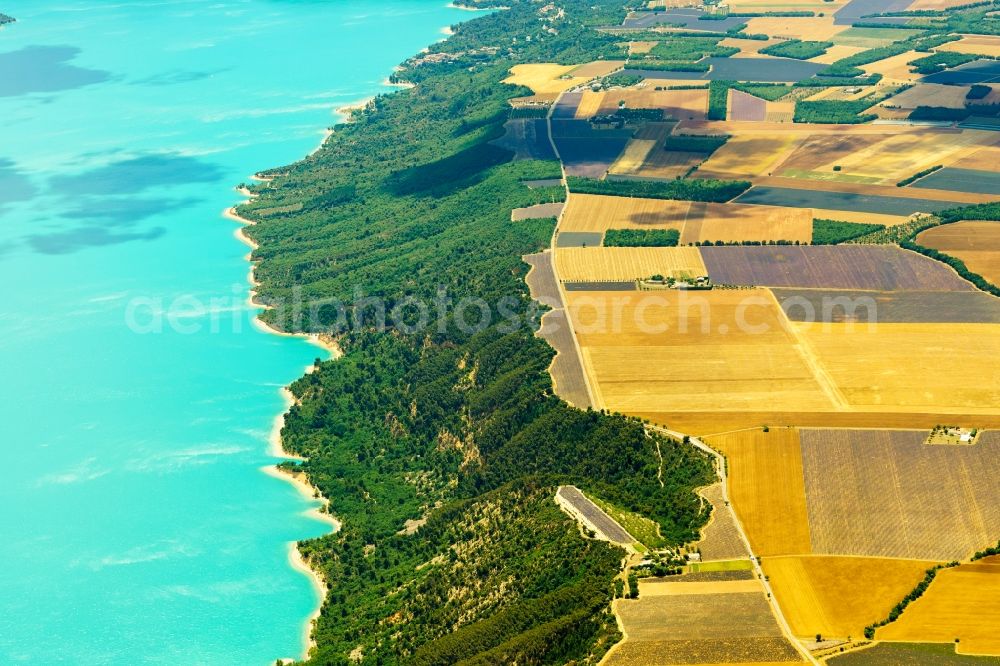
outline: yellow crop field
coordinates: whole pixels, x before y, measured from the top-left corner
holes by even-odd
[[[530,88],[534,93],[543,95],[548,94],[558,93],[583,84],[597,77],[606,75],[620,68],[625,61],[594,61],[596,62],[578,66],[567,66],[549,63],[537,63],[516,65],[510,69],[510,75],[502,82],[514,85],[520,85]]]
[[[813,637],[819,633],[825,638],[861,638],[865,626],[885,617],[894,605],[912,589],[937,562],[901,559],[844,557],[811,555],[764,558],[762,565],[782,610],[794,634],[801,637]]]
[[[825,6],[823,10],[827,15],[823,17],[753,17],[748,22],[745,32],[749,34],[766,34],[773,37],[780,37],[798,39],[809,41],[830,41],[830,38],[849,27],[845,25],[836,25],[828,4],[824,3],[816,3]],[[735,6],[731,6],[731,11],[744,11],[735,9]],[[790,11],[786,9],[777,11]]]
[[[1000,655],[1000,632],[996,623],[1000,615],[1000,564],[974,564],[940,570],[925,594],[910,604],[897,621],[879,629],[876,633],[877,640],[893,641],[953,643],[957,638],[956,651],[963,654]]]
[[[963,261],[970,270],[980,275],[995,285],[1000,285],[1000,222],[988,221],[961,221],[956,223],[938,226],[921,233],[918,237],[918,242],[925,246],[940,250]]]
[[[666,407],[678,411],[828,410],[834,407],[827,388],[818,381],[796,342],[783,325],[784,315],[766,289],[695,291],[670,290],[639,292],[568,292],[568,306],[582,350],[584,363],[601,406],[629,413],[662,411]],[[582,268],[580,275],[593,275],[598,251],[620,248],[572,248]],[[664,264],[649,263],[647,272],[655,266],[665,275]],[[606,279],[623,279],[624,271],[619,271]],[[685,250],[698,248],[635,248]],[[558,250],[557,263],[565,251]]]
[[[949,133],[935,132],[898,134],[839,158],[837,163],[845,174],[869,177],[892,183],[928,167],[940,164],[947,164],[974,151],[986,141],[992,141],[995,137],[987,136],[985,132],[974,130],[964,130],[960,133]]]
[[[702,163],[705,156],[701,153],[678,151],[670,151],[654,148],[647,156],[646,160],[641,166],[636,175],[655,178],[670,179],[685,176],[691,168]]]
[[[600,109],[602,113],[611,113],[619,108],[619,102],[625,102],[626,108],[654,108],[664,110],[665,114],[679,120],[695,120],[704,119],[708,106],[708,88],[677,90],[657,90],[649,88],[608,91],[605,95]],[[669,84],[658,80],[657,85],[662,87]],[[691,80],[686,83],[691,86]]]
[[[881,323],[855,326],[837,323],[793,323],[791,327],[814,353],[817,362],[834,382],[847,403],[854,408],[891,411],[995,413],[1000,402],[1000,324],[937,324]]]
[[[631,41],[629,45],[630,54],[637,55],[645,54],[649,53],[658,42],[652,41]]]
[[[601,106],[604,100],[605,92],[597,92],[586,90],[582,94],[581,99],[575,113],[575,118],[580,119],[588,119],[600,113]]]
[[[909,83],[915,81],[923,75],[914,73],[908,65],[912,61],[927,55],[927,54],[914,51],[907,52],[879,60],[873,63],[858,66],[868,74],[882,74],[884,83]]]
[[[681,245],[703,241],[762,241],[781,240],[811,242],[813,217],[811,209],[722,203],[692,203],[680,240]]]
[[[572,193],[569,197],[560,227],[560,231],[580,232],[602,232],[608,229],[682,229],[692,204],[688,201],[634,198]],[[560,253],[566,250],[561,248]]]
[[[634,174],[639,171],[646,160],[650,152],[657,147],[658,141],[651,139],[638,139],[636,138],[629,141],[625,149],[610,169],[608,173],[617,174]]]
[[[760,428],[705,438],[706,443],[726,455],[729,472],[730,499],[749,539],[754,553],[766,559],[771,556],[791,554],[808,554],[811,550],[809,528],[799,435],[797,429],[779,428],[764,432]]]
[[[805,137],[797,134],[777,133],[773,134],[746,134],[735,136],[713,153],[700,169],[701,173],[723,174],[727,177],[747,177],[751,178],[767,175],[791,153]]]
[[[863,47],[846,45],[835,45],[831,47],[823,54],[810,59],[809,61],[824,64],[831,64],[843,58],[855,55],[865,50]]]
[[[962,53],[988,56],[994,58],[1000,57],[1000,37],[987,35],[964,35],[960,40],[943,44],[935,48],[936,51],[940,51]]]
[[[647,278],[656,274],[679,277],[693,277],[707,275],[699,250],[693,247],[573,247],[556,249],[556,264],[558,277],[565,281],[629,281]]]
[[[898,106],[903,109],[914,109],[920,106],[933,106],[960,109],[964,107],[969,87],[965,86],[956,86],[927,83],[920,83],[884,101],[883,105]]]
[[[909,221],[909,217],[905,216],[848,211],[812,208],[813,218],[824,219],[829,219],[849,222],[882,224],[886,226],[894,226],[905,223]]]
[[[998,164],[1000,164],[1000,147],[990,145],[981,147],[972,152],[968,155],[956,161],[952,166],[959,168],[990,171],[996,169]]]
[[[599,60],[577,66],[570,72],[573,77],[591,79],[605,76],[614,72],[622,68],[625,63],[625,60]]]

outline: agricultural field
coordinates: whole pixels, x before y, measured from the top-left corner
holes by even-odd
[[[919,244],[938,250],[963,261],[970,271],[978,274],[995,285],[1000,285],[1000,222],[986,221],[961,221],[956,223],[938,226],[923,232],[916,239]]]
[[[803,662],[802,657],[783,635],[772,613],[759,582],[752,580],[709,583],[707,590],[697,594],[648,594],[655,585],[669,585],[675,589],[702,583],[640,583],[639,599],[619,599],[614,602],[613,607],[621,622],[627,639],[613,648],[603,663],[610,665],[632,666],[680,664],[729,664],[752,663],[761,665]]]
[[[728,93],[727,108],[727,119],[732,121],[749,122],[756,122],[765,121],[767,116],[767,101],[740,90],[730,89]]]
[[[590,77],[575,77],[568,75],[575,67],[548,63],[542,64],[523,64],[512,67],[508,78],[504,79],[504,83],[529,87],[535,94],[544,94],[559,93],[590,81]]]
[[[881,28],[849,27],[830,36],[828,41],[832,41],[836,44],[870,49],[882,47],[896,41],[902,40],[920,33],[920,30],[913,30],[893,28]]]
[[[914,51],[909,51],[904,53],[882,59],[872,63],[858,66],[867,74],[879,74],[883,77],[881,83],[886,84],[913,83],[922,76],[913,72],[909,66],[909,62],[928,55]],[[907,32],[897,30],[895,32]]]
[[[915,213],[932,213],[953,207],[963,198],[962,193],[945,193],[945,198],[934,198],[935,191],[924,191],[916,190],[907,192],[905,187],[891,190],[883,186],[869,186],[869,192],[862,191],[820,189],[828,185],[852,185],[852,183],[830,183],[826,181],[802,180],[791,178],[772,178],[769,182],[785,181],[782,186],[770,185],[756,185],[733,201],[737,203],[807,208],[813,209],[816,217],[839,219],[843,221],[881,222],[876,216],[907,217]],[[852,218],[841,215],[836,211],[870,214]],[[899,196],[880,194],[884,191],[896,191]]]
[[[776,288],[772,290],[786,315],[792,321],[821,321],[835,323],[855,322],[860,323],[876,322],[885,323],[977,323],[1000,324],[1000,299],[978,291],[879,291]]]
[[[1000,532],[1000,480],[989,471],[1000,452],[1000,433],[986,431],[975,446],[926,446],[926,431],[885,430],[824,430],[802,430],[801,449],[812,553],[946,561],[964,559],[986,544],[995,543]],[[929,368],[928,375],[937,378],[941,369]]]
[[[700,495],[712,505],[712,515],[709,523],[702,529],[701,538],[697,545],[697,549],[701,554],[702,562],[721,560],[731,560],[737,558],[745,558],[749,556],[735,523],[731,508],[724,499],[720,482],[699,491]]]
[[[568,306],[598,405],[633,414],[663,411],[665,407],[675,411],[759,411],[769,409],[792,411],[826,411],[834,407],[826,386],[819,380],[785,323],[780,308],[766,290],[717,290],[697,292],[663,290],[612,294],[608,292],[568,292]],[[574,252],[590,267],[601,252],[621,247],[559,251],[558,262],[566,251]],[[664,264],[650,263],[645,269],[667,274]],[[697,248],[638,248],[643,251],[689,250]]]
[[[825,370],[849,407],[862,410],[896,409],[911,412],[995,413],[1000,400],[1000,327],[990,324],[965,324],[960,327],[948,324],[903,324],[883,323],[868,325],[811,323],[792,323],[798,338],[811,349],[817,361]]]
[[[807,41],[831,41],[834,36],[846,30],[847,26],[834,24],[833,16],[822,17],[754,17],[748,21],[746,30],[747,34],[765,34],[770,36]]]
[[[808,209],[693,202],[690,206],[686,222],[681,231],[680,243],[685,244],[712,241],[734,242],[751,241],[784,241],[808,243],[812,236],[813,218],[812,211]]]
[[[826,638],[861,639],[865,627],[887,616],[892,607],[914,588],[936,562],[904,559],[846,557],[811,555],[763,558],[762,566],[795,636],[812,638],[819,634]]]
[[[993,170],[975,170],[949,167],[945,167],[919,179],[909,185],[909,187],[935,189],[959,192],[976,193],[1000,196],[1000,172]]]
[[[732,137],[728,142],[716,151],[712,155],[699,169],[699,175],[703,177],[736,178],[754,178],[767,175],[794,151],[803,137],[799,135],[783,133],[765,134],[748,134]]]
[[[783,287],[841,289],[940,291],[971,291],[973,287],[944,265],[921,255],[891,246],[846,245],[830,246],[704,247],[700,251],[712,281],[718,284]]]
[[[959,654],[984,655],[1000,655],[1000,634],[997,630],[997,619],[1000,615],[1000,564],[975,562],[939,571],[924,595],[909,605],[899,619],[876,631],[876,640],[888,641],[952,643]]]
[[[766,432],[757,428],[702,438],[706,443],[725,455],[729,472],[729,492],[732,505],[746,532],[754,553],[768,562],[774,556],[793,554],[807,554],[811,551],[809,527],[799,434],[795,428],[776,428]]]
[[[651,199],[572,193],[569,197],[559,232],[603,232],[609,229],[682,229],[689,213],[691,202],[677,200]]]
[[[638,129],[616,162],[611,167],[608,173],[616,175],[632,175],[641,174],[650,157],[652,152],[666,152],[663,148],[664,141],[670,134],[673,128],[673,123],[663,122],[651,122]]]
[[[1000,36],[986,35],[963,35],[960,40],[946,43],[938,46],[935,51],[961,53],[987,56],[993,58],[1000,58]]]
[[[566,171],[567,175],[594,178],[602,178],[624,150],[630,139],[633,131],[629,129],[594,129],[587,120],[565,119],[556,119],[551,120],[552,136]],[[575,113],[575,105],[568,112]]]
[[[618,109],[621,102],[625,103],[625,108],[639,109],[644,108],[662,109],[665,116],[679,120],[703,120],[708,107],[708,89],[656,90],[650,87],[635,89],[612,90],[602,94],[598,111],[603,114],[612,113]],[[586,92],[583,99],[587,99]]]
[[[930,83],[919,83],[881,102],[879,106],[891,106],[910,111],[921,106],[929,106],[959,109],[964,108],[969,86],[953,86]]]
[[[566,281],[631,281],[648,278],[656,274],[677,277],[696,277],[707,274],[698,247],[645,247],[637,248],[615,247],[588,247],[584,248],[566,248],[557,250],[556,265],[559,278]]]
[[[829,666],[1000,666],[1000,657],[976,656],[961,655],[956,653],[954,644],[880,642],[871,647],[830,658],[826,661]]]

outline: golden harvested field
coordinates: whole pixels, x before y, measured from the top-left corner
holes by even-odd
[[[789,123],[793,121],[794,115],[795,101],[770,101],[766,103],[766,122],[770,122]]]
[[[692,203],[679,242],[685,244],[703,241],[760,241],[781,240],[811,242],[813,217],[811,209],[720,203]]]
[[[960,40],[943,44],[933,50],[938,51],[953,52],[988,56],[995,58],[1000,57],[1000,37],[987,35],[963,35]]]
[[[622,154],[618,158],[609,170],[609,174],[630,175],[638,173],[641,169],[651,151],[657,148],[658,141],[650,139],[631,139]]]
[[[721,409],[711,410],[669,411],[669,406],[661,405],[657,411],[636,411],[629,414],[686,433],[703,436],[768,425],[773,428],[777,426],[799,426],[811,428],[862,428],[869,429],[892,428],[900,429],[913,428],[923,428],[929,430],[937,424],[953,422],[962,423],[977,423],[986,428],[1000,429],[1000,414],[978,415],[959,413],[946,414],[942,412],[920,413],[893,411],[784,411],[780,410],[738,411]]]
[[[812,208],[814,218],[823,219],[830,219],[848,222],[867,223],[882,224],[886,226],[894,226],[905,223],[909,221],[909,217],[903,216],[862,212],[846,211]]]
[[[837,87],[822,88],[816,93],[805,98],[807,101],[820,101],[824,100],[839,101],[851,101],[863,98],[875,91],[875,86],[854,87],[846,86],[835,86]]]
[[[649,53],[658,42],[652,41],[630,41],[629,46],[630,54],[637,55],[645,54]]]
[[[812,231],[812,214],[810,209],[734,204],[724,204],[605,196],[574,193],[570,196],[559,231],[576,232],[602,232],[608,229],[676,229],[681,231],[680,243],[684,244],[708,240],[736,241],[741,240],[784,240],[809,242]]]
[[[938,226],[923,232],[917,238],[917,243],[939,250],[963,261],[969,269],[995,285],[1000,285],[1000,222],[988,221],[961,221],[956,223]]]
[[[855,326],[836,323],[793,323],[789,325],[815,356],[816,362],[835,383],[839,392],[850,406],[857,409],[890,411],[996,413],[1000,404],[1000,324],[927,324],[881,323]]]
[[[796,341],[783,324],[784,315],[766,289],[695,291],[668,290],[639,292],[568,292],[568,305],[599,406],[630,413],[676,410],[751,411],[764,409],[819,411],[834,408],[826,386],[819,382]],[[570,250],[581,267],[579,276],[594,275],[594,265],[601,262],[599,252],[620,248],[559,249],[557,259]],[[667,273],[665,263],[650,262],[644,266],[646,272]],[[625,279],[625,270],[597,272],[608,279]],[[698,248],[640,248],[644,250],[685,250]]]
[[[976,170],[984,170],[988,171],[996,169],[998,164],[1000,164],[1000,147],[992,145],[988,145],[979,148],[968,155],[956,161],[952,166],[956,168],[960,168]]]
[[[885,641],[940,642],[952,643],[957,639],[956,651],[962,654],[1000,655],[1000,631],[997,626],[1000,615],[1000,565],[982,565],[972,564],[939,571],[935,579],[923,596],[911,603],[897,621],[879,629],[876,633],[876,639]]]
[[[578,66],[572,69],[571,75],[576,78],[580,78],[591,79],[605,76],[614,72],[622,68],[625,63],[623,60],[600,60]]]
[[[706,438],[704,442],[726,455],[729,472],[729,489],[732,505],[743,526],[755,554],[766,559],[771,556],[791,554],[808,554],[811,550],[807,508],[798,430],[788,428],[779,428],[764,432],[759,429],[731,433]]]
[[[688,201],[635,198],[571,193],[560,226],[560,231],[579,232],[602,232],[608,229],[682,229],[687,218],[691,205]]]
[[[913,589],[924,576],[926,570],[937,563],[932,561],[879,558],[862,558],[812,555],[764,558],[762,564],[778,602],[795,636],[813,638],[817,633],[826,638],[861,638],[865,626],[884,618],[895,604]]]
[[[700,153],[677,151],[669,151],[655,147],[648,155],[646,160],[635,175],[648,178],[672,179],[685,176],[691,168],[702,163],[704,159],[704,154]]]
[[[884,77],[881,83],[910,83],[915,81],[923,75],[914,73],[907,64],[928,54],[914,51],[910,51],[877,61],[873,63],[858,66],[868,74],[880,74]]]
[[[772,134],[748,134],[735,136],[715,152],[700,168],[699,173],[723,174],[728,178],[746,177],[753,178],[769,174],[779,164],[785,160],[804,138],[800,135],[784,133]]]
[[[933,106],[959,109],[964,108],[967,94],[969,90],[969,86],[956,86],[927,83],[918,83],[912,87],[886,100],[881,104],[896,106],[911,110],[921,106]]]
[[[766,34],[772,37],[781,37],[799,39],[807,41],[830,41],[831,37],[843,31],[850,26],[842,25],[836,25],[828,4],[826,4],[825,17],[753,17],[748,22],[745,32],[749,34]],[[743,11],[738,10],[731,6],[731,11]]]
[[[706,272],[699,250],[693,247],[643,247],[639,248],[617,247],[580,247],[576,248],[561,248],[556,251],[557,275],[563,281],[629,281],[647,278],[655,274],[679,277],[705,276]]]
[[[523,64],[512,67],[510,71],[510,76],[502,82],[514,85],[520,85],[530,88],[535,94],[548,94],[561,92],[586,82],[590,78],[570,77],[566,75],[575,67],[548,63],[542,64]]]
[[[654,108],[664,110],[665,114],[676,119],[693,120],[703,120],[708,107],[708,89],[658,90],[650,88],[641,89],[627,89],[610,91],[605,94],[600,109],[600,113],[612,113],[619,108],[619,102],[624,101],[627,108]],[[667,85],[660,81],[656,81],[659,86]],[[691,85],[691,81],[686,82]]]
[[[835,45],[831,47],[823,54],[810,59],[809,61],[824,64],[831,64],[836,61],[856,54],[866,50],[862,47],[846,45]]]
[[[589,119],[600,113],[600,109],[604,100],[605,92],[596,92],[586,89],[583,93],[575,113],[575,118],[580,119]]]

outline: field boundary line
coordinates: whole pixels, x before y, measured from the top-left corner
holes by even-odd
[[[816,666],[821,666],[819,661],[797,640],[791,630],[790,626],[781,609],[769,581],[765,575],[759,561],[752,548],[741,521],[731,503],[728,490],[728,479],[725,460],[723,455],[703,442],[698,437],[686,435],[655,424],[646,424],[646,428],[654,430],[682,442],[686,436],[688,441],[696,448],[712,456],[716,463],[716,472],[722,484],[722,491],[723,499],[729,506],[735,526],[750,558],[753,569],[762,585],[767,596],[767,600],[774,616],[784,636],[806,661]]]
[[[812,372],[815,380],[823,392],[827,395],[836,411],[854,411],[835,382],[826,369],[807,340],[799,333],[788,319],[772,289],[766,289],[778,312],[776,316],[781,323],[782,327],[794,340],[796,348],[806,365]]]

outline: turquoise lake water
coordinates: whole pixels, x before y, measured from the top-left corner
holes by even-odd
[[[308,578],[288,565],[288,542],[323,534],[327,527],[303,514],[312,506],[291,485],[263,474],[272,419],[284,407],[278,391],[322,352],[303,340],[269,335],[252,326],[253,310],[246,306],[247,249],[232,236],[237,226],[219,214],[241,198],[231,188],[257,170],[292,162],[319,145],[323,129],[337,121],[332,109],[387,89],[380,84],[395,64],[442,36],[442,27],[471,15],[446,7],[446,0],[123,0],[0,0],[0,10],[20,20],[0,30],[0,456],[0,663],[139,664],[263,664],[303,654],[305,621],[319,601]]]

